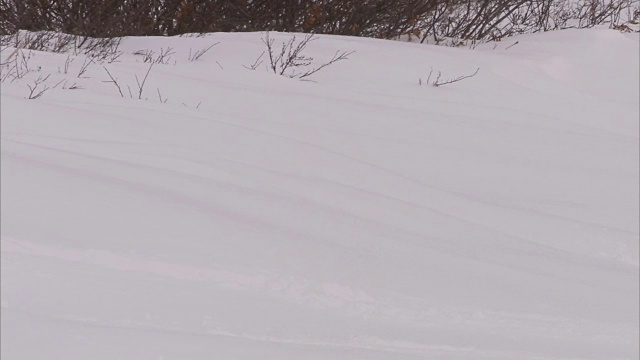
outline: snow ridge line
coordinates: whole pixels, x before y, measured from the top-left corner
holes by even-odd
[[[485,327],[490,323],[504,324],[505,321],[516,321],[519,327],[542,326],[547,331],[562,334],[595,325],[586,320],[575,327],[560,318],[531,313],[517,313],[495,312],[485,309],[446,307],[435,307],[423,302],[419,308],[409,308],[373,297],[361,289],[338,283],[320,283],[288,275],[280,276],[276,274],[262,275],[251,275],[215,269],[185,265],[118,254],[109,251],[90,249],[84,250],[39,244],[2,235],[0,239],[0,253],[4,255],[9,254],[16,254],[47,258],[90,265],[118,271],[131,272],[180,280],[204,282],[235,291],[253,291],[288,302],[300,305],[343,312],[350,316],[371,320],[390,320],[415,326],[433,328],[453,322],[464,323],[468,327]],[[636,340],[637,331],[630,329],[614,326],[609,329],[619,334],[620,330],[631,337],[621,336],[617,340],[628,341]],[[3,299],[2,308],[9,308],[8,303]]]
[[[51,258],[64,261],[81,263],[124,272],[133,272],[181,280],[194,281],[204,281],[213,283],[217,286],[233,290],[266,290],[269,295],[298,303],[320,307],[339,308],[347,307],[366,308],[376,307],[380,302],[363,291],[345,285],[334,283],[317,284],[307,280],[295,278],[291,276],[263,275],[251,275],[221,270],[185,265],[118,254],[103,250],[82,250],[39,244],[29,241],[15,239],[10,237],[2,236],[0,243],[0,252],[29,255],[33,256]]]

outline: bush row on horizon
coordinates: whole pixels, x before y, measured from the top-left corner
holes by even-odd
[[[640,0],[0,0],[0,35],[16,34],[20,30],[61,32],[75,35],[99,38],[129,36],[170,36],[191,33],[255,31],[272,31],[348,35],[390,39],[405,36],[414,37],[422,41],[438,43],[446,39],[479,40],[499,40],[504,36],[574,27],[579,28],[609,23],[614,24],[622,20],[638,19],[640,12]]]

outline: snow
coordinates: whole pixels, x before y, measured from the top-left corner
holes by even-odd
[[[80,54],[64,74],[65,54],[32,52],[31,72],[22,79],[2,84],[1,241],[2,359],[637,359],[639,355],[639,36],[606,29],[589,29],[533,34],[482,45],[473,50],[360,38],[321,36],[307,48],[318,63],[329,59],[338,50],[356,51],[348,60],[331,65],[305,81],[274,75],[261,66],[254,71],[246,69],[264,51],[260,33],[212,34],[203,37],[129,38],[122,43],[120,61],[104,65],[125,90],[122,98],[101,64],[91,64],[84,78],[76,76],[85,57]],[[135,51],[173,48],[172,60],[152,68],[139,101],[135,76],[141,79],[149,67]],[[29,100],[27,84],[50,73],[49,87],[64,79],[85,89],[51,89],[35,100]],[[432,70],[450,79],[479,69],[476,77],[442,87],[418,85]],[[189,52],[219,42],[198,61],[187,61]],[[289,34],[270,34],[281,43]],[[3,62],[13,49],[4,49]]]

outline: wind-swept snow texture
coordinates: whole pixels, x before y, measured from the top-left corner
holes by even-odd
[[[349,59],[326,68],[305,82],[268,73],[263,62],[255,71],[246,69],[264,49],[259,34],[214,34],[197,38],[129,38],[122,43],[123,57],[105,66],[123,88],[123,99],[101,65],[91,65],[84,77],[76,77],[84,59],[80,55],[63,74],[66,55],[34,52],[30,64],[33,71],[19,81],[2,84],[2,276],[2,359],[240,359],[637,359],[639,354],[639,219],[639,36],[606,29],[590,29],[527,35],[470,50],[358,38],[321,36],[309,45],[307,54],[322,62],[340,49],[356,52]],[[148,67],[136,50],[174,50],[171,61],[152,67],[141,100],[137,100],[135,75],[142,79]],[[27,100],[29,82],[51,72],[50,88],[63,78],[85,89],[51,89],[35,100]],[[480,67],[477,77],[439,88],[424,85],[431,68],[449,78],[471,73]],[[188,53],[221,42],[197,61],[187,61]],[[289,38],[288,34],[272,34],[280,42]]]

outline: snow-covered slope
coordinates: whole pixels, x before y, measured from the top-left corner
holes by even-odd
[[[304,82],[275,75],[260,66],[254,71],[246,69],[262,52],[261,34],[215,34],[198,38],[132,38],[124,40],[120,62],[90,66],[84,77],[77,76],[85,57],[79,55],[64,74],[66,55],[34,52],[29,65],[33,71],[20,80],[2,83],[2,242],[2,359],[638,359],[639,324],[639,188],[639,36],[606,29],[590,29],[523,36],[469,50],[367,39],[323,36],[309,45],[308,54],[320,62],[340,50],[356,51],[349,60],[335,63]],[[135,75],[141,80],[149,67],[135,51],[149,49],[157,52],[173,47],[172,60],[152,67],[141,100],[137,100]],[[479,71],[476,77],[440,88],[424,85],[431,69],[446,79]],[[68,80],[35,100],[25,99],[35,78],[49,74],[48,86]],[[188,61],[189,53],[221,42],[197,61]],[[125,97],[120,97],[105,68],[119,81]],[[289,38],[288,34],[272,34],[278,43]],[[75,82],[85,89],[63,90]]]

